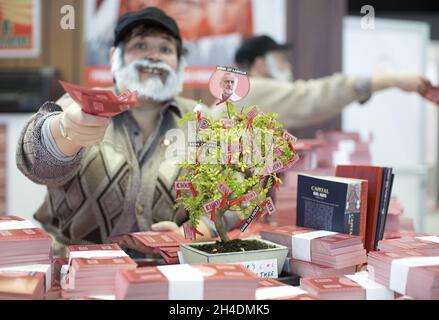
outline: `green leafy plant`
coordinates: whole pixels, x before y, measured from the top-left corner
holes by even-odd
[[[223,224],[222,217],[226,211],[233,211],[239,214],[244,224],[251,222],[247,219],[252,215],[256,219],[265,214],[270,214],[275,210],[271,199],[268,195],[269,190],[281,183],[278,173],[291,167],[299,159],[294,148],[295,138],[284,130],[282,124],[276,120],[279,115],[260,112],[258,106],[252,106],[240,112],[236,111],[233,104],[226,102],[227,112],[223,118],[201,117],[200,112],[192,112],[185,114],[181,120],[182,124],[192,121],[196,124],[195,141],[188,141],[188,156],[180,165],[182,172],[176,183],[177,197],[175,207],[183,206],[189,214],[189,224],[195,231],[202,216],[210,213],[210,217],[214,222],[216,230],[223,242],[228,242],[229,238]]]

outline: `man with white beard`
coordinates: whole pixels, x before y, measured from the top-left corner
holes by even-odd
[[[66,95],[56,102],[46,102],[24,127],[17,149],[17,166],[31,181],[48,186],[48,194],[44,203],[34,216],[48,232],[54,236],[57,253],[64,245],[102,243],[107,242],[109,236],[130,232],[153,230],[171,230],[183,234],[182,223],[188,219],[184,210],[175,211],[173,207],[175,198],[173,184],[179,173],[179,169],[165,159],[166,146],[171,142],[164,138],[167,131],[179,127],[177,122],[183,114],[194,109],[196,102],[178,96],[182,89],[185,62],[179,29],[174,20],[157,8],[150,7],[136,12],[130,12],[120,18],[116,27],[114,45],[110,52],[110,60],[115,82],[113,90],[117,93],[136,89],[141,106],[109,119],[84,113],[79,105]],[[204,216],[197,229],[207,238],[214,235]]]

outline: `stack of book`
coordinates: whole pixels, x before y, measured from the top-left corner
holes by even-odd
[[[362,179],[367,181],[367,210],[365,222],[365,246],[367,251],[376,250],[379,240],[383,239],[385,228],[387,215],[390,202],[394,176],[392,168],[385,167],[381,167],[350,165],[340,165],[336,167],[336,176],[349,178]]]
[[[343,178],[331,176],[318,176],[299,174],[298,179],[297,204],[297,225],[304,227],[320,230],[334,231],[346,234],[358,235],[364,239],[366,234],[367,200],[368,181],[359,179]]]

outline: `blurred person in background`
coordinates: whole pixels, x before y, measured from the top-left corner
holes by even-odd
[[[235,54],[235,61],[239,68],[248,72],[250,80],[250,92],[241,102],[235,104],[239,107],[247,106],[255,104],[260,106],[264,111],[280,113],[279,119],[286,128],[296,128],[319,124],[332,118],[339,114],[344,107],[355,101],[363,104],[368,101],[375,92],[391,88],[398,88],[404,91],[423,93],[431,83],[423,76],[418,74],[400,73],[382,73],[367,77],[359,77],[338,73],[323,78],[307,80],[294,80],[292,66],[288,60],[287,53],[292,47],[290,43],[280,44],[267,35],[262,35],[249,38],[245,40]],[[226,110],[225,104],[213,108],[214,114],[223,114]]]

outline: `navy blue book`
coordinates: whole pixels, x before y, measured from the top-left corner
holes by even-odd
[[[368,184],[367,180],[336,177],[310,176],[312,175],[298,174],[297,209],[297,225],[314,229],[332,231],[347,234],[365,236],[366,229],[367,197]]]

